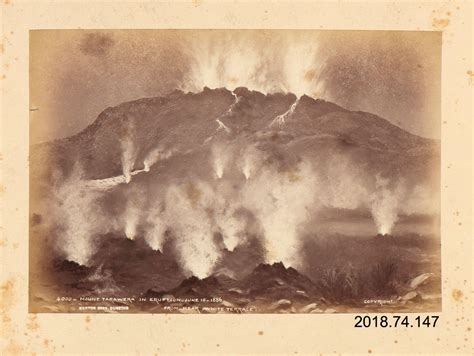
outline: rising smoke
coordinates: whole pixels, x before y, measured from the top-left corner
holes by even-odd
[[[230,34],[223,36],[213,36],[211,32],[198,41],[191,41],[183,46],[183,52],[189,57],[189,67],[183,78],[181,89],[185,91],[198,92],[204,87],[217,88],[224,87],[232,90],[241,86],[264,93],[285,92],[290,92],[300,96],[304,94],[319,97],[324,96],[324,82],[320,76],[324,68],[325,59],[319,50],[317,41],[313,38],[303,39],[308,34],[296,34],[288,36],[265,38],[266,46],[261,46],[253,34],[234,36]]]
[[[82,169],[76,165],[70,177],[57,187],[54,193],[55,211],[54,215],[63,227],[63,231],[55,246],[69,259],[83,265],[88,265],[91,257],[95,251],[94,241],[93,240],[96,234],[101,232],[109,225],[104,223],[97,201],[101,194],[98,190],[90,189],[82,178]]]
[[[394,225],[397,222],[399,214],[400,204],[404,197],[405,191],[403,181],[398,181],[392,189],[389,188],[390,180],[385,178],[384,179],[379,173],[376,177],[375,190],[370,196],[371,202],[371,212],[379,233],[383,235],[391,233]]]
[[[66,230],[60,245],[68,259],[87,265],[95,251],[94,239],[111,230],[132,240],[141,235],[152,249],[161,251],[166,238],[172,238],[181,265],[184,271],[202,278],[211,274],[223,255],[223,250],[234,251],[238,246],[245,245],[250,236],[257,235],[265,253],[264,260],[269,263],[282,262],[288,266],[298,267],[303,236],[312,229],[311,219],[321,208],[354,209],[363,208],[371,211],[378,233],[390,234],[401,212],[411,210],[416,211],[420,205],[412,201],[407,208],[401,207],[401,203],[408,195],[403,180],[392,181],[379,174],[371,181],[366,173],[355,165],[348,156],[334,155],[327,163],[327,167],[321,170],[304,158],[294,163],[281,165],[276,161],[269,160],[266,155],[250,144],[242,150],[214,142],[212,146],[209,165],[213,167],[208,177],[190,177],[166,185],[157,190],[135,186],[133,180],[123,192],[125,204],[119,221],[104,213],[99,203],[102,196],[114,191],[102,191],[88,187],[80,178],[80,174],[75,174],[61,186],[56,195],[62,206],[58,210]],[[256,230],[250,230],[249,215],[261,226]],[[413,189],[412,200],[425,191],[418,185]],[[221,235],[223,246],[219,245],[215,234]],[[157,157],[156,149],[149,156]],[[146,169],[143,174],[150,174]],[[229,162],[240,162],[235,165]]]
[[[122,150],[122,155],[121,159],[124,177],[126,182],[129,183],[131,179],[131,173],[133,169],[137,155],[137,151],[134,140],[134,131],[133,120],[129,120],[124,123],[122,135],[120,142]]]

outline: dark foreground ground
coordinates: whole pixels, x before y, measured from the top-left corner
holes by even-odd
[[[303,249],[305,266],[297,269],[277,263],[271,265],[256,261],[238,274],[224,267],[206,279],[185,276],[167,249],[162,253],[151,250],[141,240],[133,241],[121,237],[107,238],[95,256],[95,265],[88,267],[56,258],[39,261],[32,258],[30,264],[30,312],[155,313],[321,313],[384,312],[429,312],[441,310],[440,248],[438,237],[407,234],[402,236],[348,237],[343,235],[321,238],[308,239]]]

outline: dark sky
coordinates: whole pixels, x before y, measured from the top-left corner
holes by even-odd
[[[265,92],[286,91],[324,98],[352,110],[368,111],[379,115],[410,132],[427,137],[440,138],[440,96],[441,34],[436,32],[363,31],[215,30],[113,30],[109,31],[73,30],[39,30],[30,32],[30,86],[31,108],[38,109],[30,112],[30,138],[33,143],[69,136],[80,131],[96,119],[99,113],[107,107],[143,97],[161,96],[178,88],[197,92],[202,86],[234,88],[244,86]]]

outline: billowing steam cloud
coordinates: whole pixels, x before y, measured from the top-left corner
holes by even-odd
[[[181,186],[170,186],[166,194],[166,201],[171,203],[167,208],[166,213],[167,219],[172,225],[172,232],[175,236],[176,242],[176,246],[180,255],[180,261],[185,270],[190,271],[198,277],[203,278],[209,275],[219,258],[219,252],[214,241],[212,224],[206,212],[206,208],[212,205],[212,191],[208,186],[200,182],[194,182]]]
[[[304,236],[309,232],[314,232],[314,217],[324,207],[370,211],[379,234],[390,234],[401,213],[411,214],[434,204],[428,200],[426,187],[420,184],[408,191],[407,185],[400,178],[392,181],[379,174],[372,176],[345,154],[335,154],[318,164],[304,156],[292,161],[281,161],[251,143],[242,145],[246,148],[238,149],[229,141],[211,143],[208,166],[213,168],[204,176],[194,176],[191,170],[189,176],[172,181],[161,181],[161,175],[157,175],[156,185],[139,185],[138,181],[133,180],[127,185],[119,185],[113,189],[101,190],[80,179],[80,172],[74,172],[69,180],[65,181],[56,193],[59,219],[64,226],[64,234],[58,245],[68,259],[87,265],[95,251],[94,240],[111,231],[126,238],[133,239],[142,238],[154,250],[162,251],[165,239],[171,239],[182,269],[188,273],[202,278],[211,274],[224,256],[224,251],[235,251],[237,247],[246,245],[250,238],[258,239],[265,252],[264,259],[270,263],[282,261],[286,266],[298,267],[300,252]],[[149,168],[159,160],[168,157],[171,153],[159,147],[148,154],[141,174],[152,174]],[[99,201],[108,194],[119,195],[121,203],[120,213],[108,214]],[[138,171],[129,171],[130,177]],[[134,156],[124,153],[124,158]]]
[[[197,41],[192,41],[184,46],[183,50],[190,57],[190,67],[184,78],[181,86],[181,90],[194,92],[201,91],[203,87],[217,88],[222,87],[233,89],[242,86],[265,93],[282,92],[290,92],[300,96],[304,94],[319,97],[324,95],[324,83],[321,77],[325,61],[318,49],[318,45],[314,38],[309,38],[305,41],[298,38],[305,34],[294,34],[298,39],[289,36],[269,38],[265,41],[272,41],[271,45],[260,46],[251,33],[246,36],[241,34],[237,37],[215,36],[211,33]]]
[[[95,203],[100,193],[96,190],[90,189],[81,178],[81,168],[75,167],[72,176],[61,184],[55,193],[55,198],[57,210],[55,214],[63,227],[63,231],[57,243],[57,247],[66,255],[68,259],[87,266],[90,258],[94,254],[93,239],[97,232],[97,228],[101,228],[100,214],[96,214],[99,210]]]
[[[248,181],[244,188],[243,197],[246,205],[254,211],[264,230],[264,246],[267,252],[266,257],[267,262],[282,262],[286,265],[297,266],[297,259],[300,246],[300,239],[299,230],[305,222],[315,198],[316,176],[308,164],[304,163],[283,171],[276,171],[269,169],[262,170],[261,174]]]

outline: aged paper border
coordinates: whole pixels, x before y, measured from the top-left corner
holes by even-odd
[[[404,2],[372,1],[358,2],[207,2],[196,0],[184,2],[163,3],[68,1],[59,2],[2,0],[2,24],[0,84],[2,102],[1,109],[0,204],[1,208],[0,253],[0,353],[10,354],[93,353],[131,354],[196,353],[248,354],[381,353],[422,353],[436,354],[457,353],[470,354],[472,350],[472,153],[472,92],[474,85],[472,61],[472,2],[441,1],[428,3],[418,1]],[[354,315],[142,315],[28,314],[28,122],[28,41],[29,29],[120,29],[129,28],[221,28],[402,30],[443,31],[442,68],[442,247],[443,309],[437,328],[385,329],[354,329]]]

